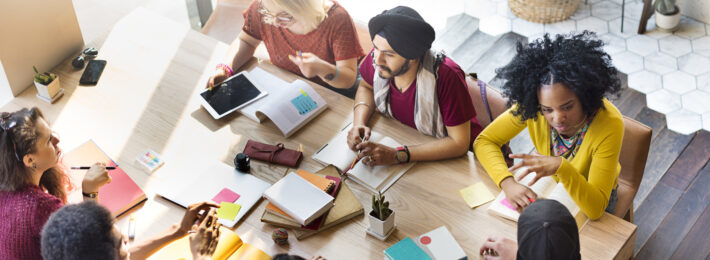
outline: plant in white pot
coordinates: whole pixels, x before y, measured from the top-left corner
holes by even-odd
[[[677,29],[680,19],[680,10],[676,4],[676,0],[656,0],[654,4],[656,26],[662,30],[671,32]]]
[[[373,235],[379,239],[384,240],[390,235],[395,228],[394,222],[395,216],[395,212],[389,208],[389,202],[385,200],[385,196],[381,194],[376,195],[378,196],[372,195],[372,210],[368,216],[370,223],[370,228],[367,230],[369,234]]]
[[[49,103],[53,103],[57,99],[63,95],[63,90],[60,86],[60,82],[58,76],[52,73],[47,72],[39,73],[37,69],[34,65],[33,68],[35,72],[34,79],[34,83],[37,89],[37,97]]]

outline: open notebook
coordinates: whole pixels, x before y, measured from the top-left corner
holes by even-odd
[[[357,152],[351,150],[347,144],[347,135],[351,127],[349,125],[341,129],[337,135],[319,149],[311,158],[325,165],[332,164],[340,170],[351,179],[374,193],[383,193],[390,187],[407,171],[416,163],[388,165],[390,166],[368,166],[359,161],[350,169],[350,165],[357,156]],[[394,148],[401,146],[401,144],[391,138],[374,131],[372,131],[371,136],[369,140],[375,142]]]
[[[267,117],[277,126],[284,136],[288,137],[302,127],[327,108],[327,103],[309,84],[301,80],[297,80],[291,83],[288,83],[273,75],[259,68],[254,68],[248,75],[270,94],[240,109],[239,112],[251,119],[260,123],[264,121]]]
[[[536,183],[531,186],[526,185],[535,177],[535,173],[529,174],[518,183],[527,186],[541,198],[556,200],[565,206],[571,213],[580,229],[586,223],[587,219],[586,215],[581,210],[571,197],[564,187],[562,183],[558,183],[551,177],[541,177]],[[487,209],[490,214],[500,216],[515,221],[517,221],[520,215],[515,209],[515,206],[510,204],[507,200],[504,192],[502,191]],[[524,168],[519,169],[514,175],[518,177]]]
[[[215,251],[212,257],[215,260],[270,260],[271,257],[260,249],[250,244],[243,242],[240,237],[230,230],[224,227],[220,227],[220,237]],[[180,239],[176,240],[165,246],[148,258],[149,260],[168,259],[192,259],[192,255],[190,251],[190,247],[189,236],[185,236]]]

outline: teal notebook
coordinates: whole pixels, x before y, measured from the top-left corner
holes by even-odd
[[[432,260],[411,238],[407,237],[384,251],[386,259],[395,260],[405,259],[410,260]]]

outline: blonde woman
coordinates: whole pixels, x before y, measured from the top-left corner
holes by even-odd
[[[354,97],[357,84],[357,62],[363,55],[363,50],[359,43],[354,24],[346,10],[335,1],[325,0],[254,0],[243,14],[245,21],[240,34],[232,45],[238,47],[235,55],[229,58],[228,64],[219,64],[216,68],[215,75],[208,80],[207,87],[211,87],[225,80],[252,57],[258,44],[263,42],[268,52],[272,63],[281,68],[305,77],[350,98]]]

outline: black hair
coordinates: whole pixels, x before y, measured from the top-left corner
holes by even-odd
[[[598,109],[603,108],[603,98],[607,96],[618,95],[621,85],[617,70],[612,64],[611,57],[601,47],[605,44],[598,39],[595,33],[586,30],[580,34],[558,35],[551,37],[547,34],[525,46],[521,43],[517,43],[517,52],[514,57],[506,66],[496,69],[496,73],[503,79],[504,83],[502,87],[503,94],[509,98],[508,105],[518,104],[517,108],[512,111],[513,115],[518,116],[523,120],[536,119],[540,108],[537,92],[544,85],[551,85],[555,83],[561,83],[572,90],[580,100],[583,110],[587,116],[593,115]]]
[[[306,260],[302,257],[297,255],[291,255],[283,253],[282,254],[278,254],[273,257],[272,256],[272,260]]]
[[[52,214],[44,226],[41,235],[41,252],[42,256],[45,260],[62,259],[116,259],[119,254],[119,248],[117,248],[120,238],[114,236],[113,232],[113,224],[114,220],[109,211],[102,206],[92,201],[87,201],[78,204],[68,205],[61,208],[56,212]]]

